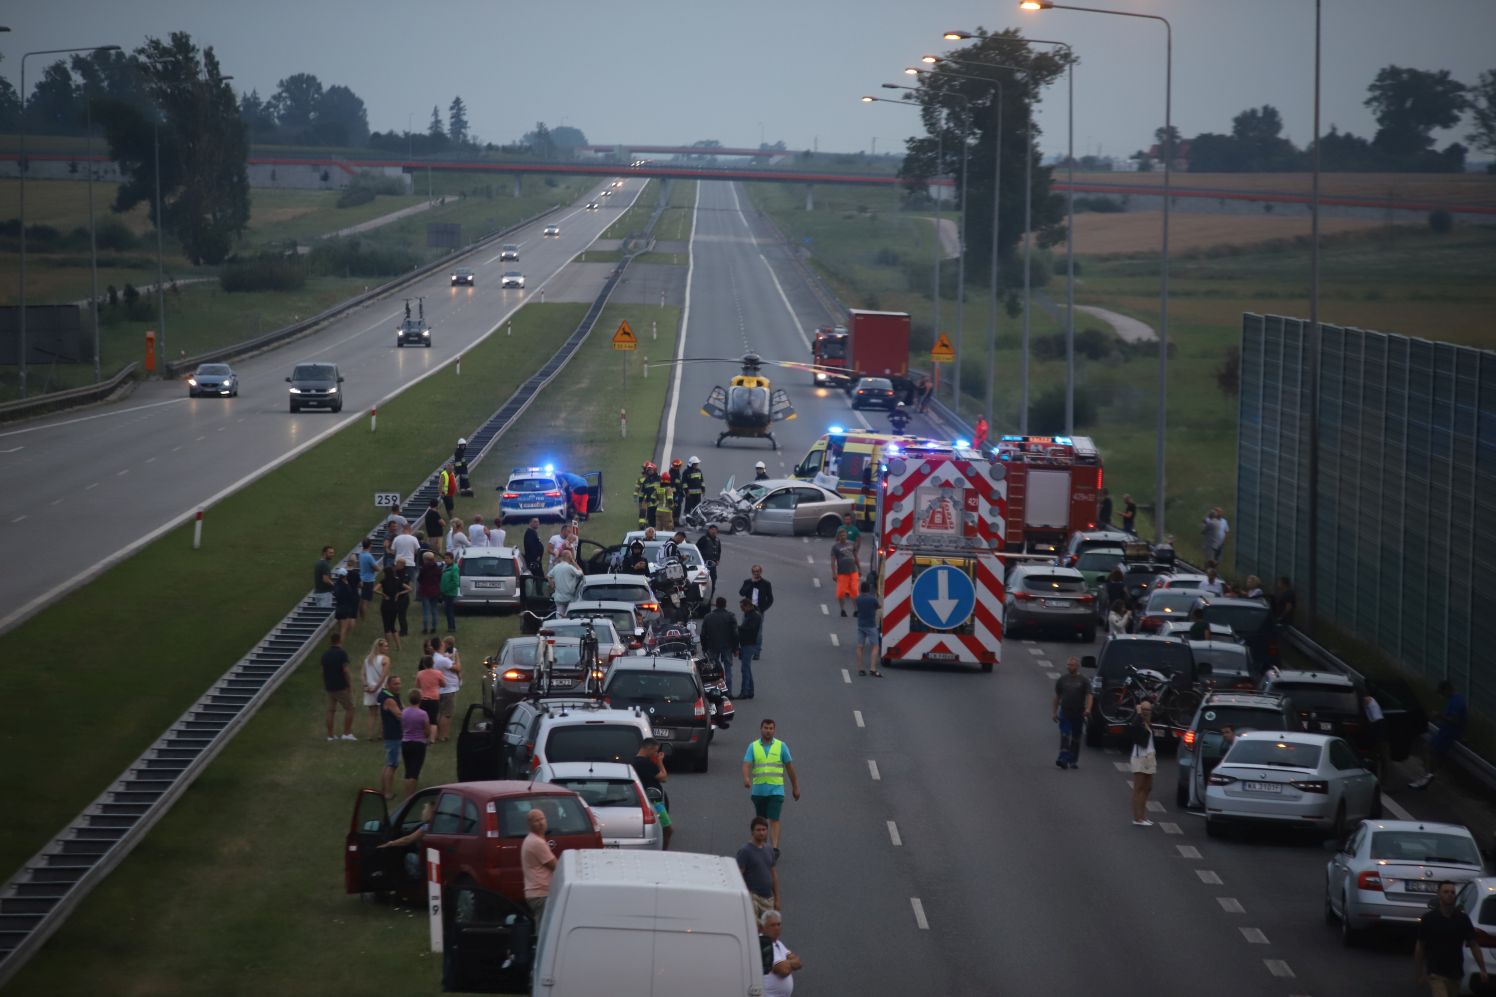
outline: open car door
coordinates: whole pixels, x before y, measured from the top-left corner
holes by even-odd
[[[544,618],[550,616],[555,610],[554,602],[545,577],[538,578],[527,573],[520,581],[521,601],[521,610],[533,615],[521,614],[521,632],[526,635],[535,635],[539,629],[539,621],[536,617]]]
[[[783,421],[796,418],[797,414],[790,402],[787,392],[783,389],[773,389],[771,396],[771,417],[773,421]]]
[[[701,408],[702,414],[717,419],[727,419],[727,392],[722,386],[715,386]]]
[[[502,895],[467,883],[445,889],[443,900],[443,970],[442,987],[444,992],[523,993],[529,990],[529,977],[534,945],[534,927],[528,907]]]
[[[1367,690],[1382,708],[1384,714],[1390,756],[1395,761],[1402,761],[1409,756],[1419,736],[1428,730],[1428,718],[1415,692],[1404,680],[1394,678],[1367,678]]]
[[[593,515],[603,512],[604,508],[603,472],[601,470],[585,472],[582,476],[587,482],[586,490],[589,497],[588,515]]]
[[[377,847],[390,838],[388,811],[385,799],[378,790],[362,789],[358,794],[345,844],[345,891],[350,894],[373,893],[396,888],[399,859],[397,850],[381,850]]]
[[[495,717],[480,704],[474,702],[466,711],[457,739],[457,782],[466,782],[503,779],[501,759],[501,728]]]

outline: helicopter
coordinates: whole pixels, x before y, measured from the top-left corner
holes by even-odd
[[[694,358],[649,365],[654,366],[668,366],[675,363],[716,362],[739,363],[742,372],[731,378],[728,387],[714,386],[701,408],[702,415],[724,421],[725,427],[717,437],[716,446],[720,447],[725,438],[767,439],[776,451],[779,447],[771,429],[773,423],[796,418],[796,413],[785,390],[773,388],[769,379],[760,373],[765,365],[800,370],[813,370],[815,366],[801,362],[767,361],[754,351],[737,358]]]

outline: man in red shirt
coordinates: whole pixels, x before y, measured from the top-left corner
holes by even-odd
[[[521,844],[521,859],[525,897],[538,932],[548,897],[552,876],[557,864],[556,856],[545,838],[548,826],[544,811],[533,809],[528,812],[528,824],[530,831]]]

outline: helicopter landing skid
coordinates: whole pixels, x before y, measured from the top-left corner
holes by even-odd
[[[741,438],[765,438],[769,440],[773,449],[777,452],[779,448],[776,439],[772,433],[767,432],[755,437],[742,437],[729,431],[725,431],[720,433],[716,441],[716,447],[721,448],[723,440],[730,437]]]

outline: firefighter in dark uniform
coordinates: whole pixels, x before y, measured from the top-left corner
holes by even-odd
[[[636,484],[634,496],[638,505],[639,514],[638,527],[653,525],[655,488],[658,478],[656,465],[651,461],[646,461],[642,467],[641,474]]]
[[[672,460],[669,471],[672,488],[671,497],[669,505],[675,522],[679,523],[682,513],[684,478],[684,471],[683,462],[677,458]]]
[[[899,402],[889,415],[889,420],[895,433],[903,435],[911,418],[904,402]]]
[[[469,468],[466,459],[466,450],[467,442],[465,438],[459,438],[454,449],[452,463],[458,479],[458,494],[465,497],[473,497],[473,492],[469,478]],[[451,511],[449,507],[449,516]]]
[[[649,501],[647,526],[660,527],[659,511],[670,513],[675,495],[671,472],[667,470],[660,474],[653,486],[653,496]]]
[[[760,461],[755,464],[755,474],[754,481],[768,480],[769,476],[767,472],[766,467],[763,461]]]
[[[682,518],[692,512],[699,504],[704,496],[705,490],[705,478],[700,466],[701,462],[699,457],[693,456],[689,459],[687,468],[683,475],[682,490],[684,497],[682,505]]]

